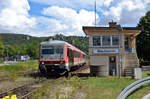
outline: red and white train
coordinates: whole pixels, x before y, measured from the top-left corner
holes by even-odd
[[[57,74],[62,75],[69,71],[74,67],[76,67],[81,66],[85,64],[86,56],[85,58],[86,54],[85,53],[72,45],[64,41],[61,41],[55,40],[53,41],[49,41],[40,43],[39,54],[39,68],[40,72],[45,74],[49,73],[48,74],[57,75],[59,75]]]

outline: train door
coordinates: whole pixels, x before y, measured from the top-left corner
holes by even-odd
[[[73,50],[68,48],[68,54],[67,52],[68,58],[68,62],[70,67],[71,67],[75,64],[74,63]]]
[[[109,59],[109,74],[114,76],[115,74],[116,76],[116,57],[114,56],[110,56]]]

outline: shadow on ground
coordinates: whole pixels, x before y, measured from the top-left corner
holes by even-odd
[[[75,76],[82,77],[90,77],[90,73],[73,73],[75,74],[71,74],[71,76]]]
[[[42,74],[38,71],[39,72],[35,72],[24,75],[24,76],[28,76],[34,78],[41,78],[54,79],[61,77],[59,76],[51,75],[47,74],[47,75]]]

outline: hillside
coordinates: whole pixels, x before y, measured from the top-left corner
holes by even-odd
[[[12,34],[8,33],[10,34],[0,34],[1,38],[2,36],[2,41],[4,45],[11,45],[11,46],[15,45],[19,46],[17,45],[26,45],[33,42],[37,42],[39,43],[43,41],[47,41],[51,39],[52,40],[62,40],[67,42],[75,46],[80,49],[86,53],[88,53],[88,49],[89,43],[88,45],[89,41],[88,43],[88,37],[78,36],[65,36],[60,34],[54,35],[56,36],[42,37],[35,37],[22,34]]]
[[[35,37],[22,34],[12,34],[8,33],[10,34],[0,34],[1,38],[2,36],[2,41],[4,45],[20,45],[30,43],[31,41],[35,41],[40,42],[45,40],[46,39],[48,38],[46,37]]]

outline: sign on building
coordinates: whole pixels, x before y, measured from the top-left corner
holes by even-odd
[[[111,48],[107,49],[93,49],[93,53],[96,54],[111,54],[118,53],[119,52],[117,48]]]

